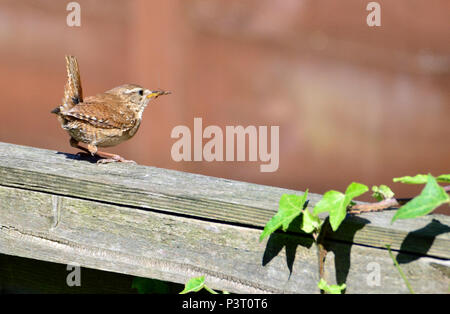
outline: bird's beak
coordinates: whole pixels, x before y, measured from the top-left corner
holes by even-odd
[[[156,91],[151,91],[151,92],[148,96],[147,94],[147,98],[156,98],[162,95],[167,95],[172,93],[169,91],[158,90]]]

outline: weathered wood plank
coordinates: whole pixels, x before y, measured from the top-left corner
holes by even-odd
[[[194,276],[206,275],[207,282],[211,287],[232,292],[257,293],[317,293],[318,271],[316,250],[312,246],[312,239],[298,235],[278,233],[262,243],[257,242],[261,231],[257,228],[201,220],[122,206],[7,187],[0,187],[0,200],[9,200],[0,203],[0,253],[60,263],[77,263],[85,267],[182,283]],[[326,279],[333,284],[336,280],[348,282],[347,293],[389,293],[408,292],[385,250],[329,241],[326,245],[330,251],[325,268]],[[449,283],[448,262],[405,254],[410,261],[401,265],[417,292],[445,293]],[[379,266],[380,280],[373,286],[369,276],[373,269],[368,269],[369,262]]]
[[[0,185],[20,188],[120,205],[218,221],[262,228],[269,219],[276,213],[281,195],[285,193],[302,194],[302,192],[175,171],[129,164],[113,164],[98,166],[85,160],[79,160],[76,156],[53,151],[2,143],[0,143]],[[348,217],[341,227],[339,232],[330,235],[331,239],[345,241],[351,243],[383,248],[389,243],[393,249],[401,249],[405,252],[438,257],[446,259],[450,259],[450,235],[448,228],[450,221],[449,216],[433,215],[411,220],[399,220],[390,225],[393,211],[364,214],[357,217]],[[322,196],[310,193],[308,207],[313,207]]]
[[[0,143],[0,253],[59,263],[77,263],[85,267],[182,283],[194,276],[205,275],[210,287],[235,292],[257,293],[264,292],[305,293],[317,292],[318,270],[317,254],[311,238],[306,235],[277,233],[262,243],[257,242],[262,229],[277,210],[279,198],[285,193],[302,194],[302,192],[156,168],[125,164],[97,165],[68,154],[22,146]],[[412,220],[401,220],[391,225],[392,211],[347,217],[340,230],[327,238],[326,245],[330,252],[325,265],[325,276],[329,282],[347,283],[347,292],[369,293],[408,292],[384,248],[387,243],[399,250],[398,259],[417,292],[446,292],[449,282],[449,263],[450,253],[449,216],[433,215]],[[379,265],[380,281],[375,286],[369,278],[374,266]],[[320,199],[321,195],[309,194],[310,208]]]

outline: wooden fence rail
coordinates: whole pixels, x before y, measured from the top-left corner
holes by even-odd
[[[191,277],[205,275],[207,284],[212,288],[240,293],[317,293],[318,271],[317,251],[312,239],[304,234],[278,232],[259,244],[259,237],[266,222],[276,213],[281,195],[285,193],[302,195],[302,192],[151,167],[126,164],[97,165],[74,155],[29,147],[0,143],[0,253],[62,264],[76,263],[84,267],[180,283],[184,283]],[[325,265],[325,277],[329,283],[347,283],[347,293],[395,293],[408,291],[386,250],[385,245],[390,244],[404,272],[417,292],[447,293],[450,281],[450,216],[430,215],[418,219],[390,222],[394,211],[348,216],[337,232],[327,236],[326,245],[329,251]],[[322,196],[310,193],[308,206],[313,207]]]

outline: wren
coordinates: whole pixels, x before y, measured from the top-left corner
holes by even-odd
[[[116,87],[105,92],[94,96],[83,97],[79,68],[77,60],[74,56],[66,56],[67,80],[64,91],[64,97],[61,105],[50,112],[56,114],[63,129],[70,133],[70,145],[83,151],[102,158],[97,161],[97,164],[115,162],[135,162],[114,154],[98,151],[98,147],[109,147],[114,146],[133,137],[141,124],[143,113],[150,100],[155,99],[162,95],[167,95],[172,92],[161,90],[150,90],[134,84],[127,84]],[[79,144],[86,143],[86,147]]]

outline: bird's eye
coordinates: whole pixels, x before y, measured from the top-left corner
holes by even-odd
[[[142,89],[140,90],[139,91],[139,95],[142,96],[143,96],[144,92]]]

